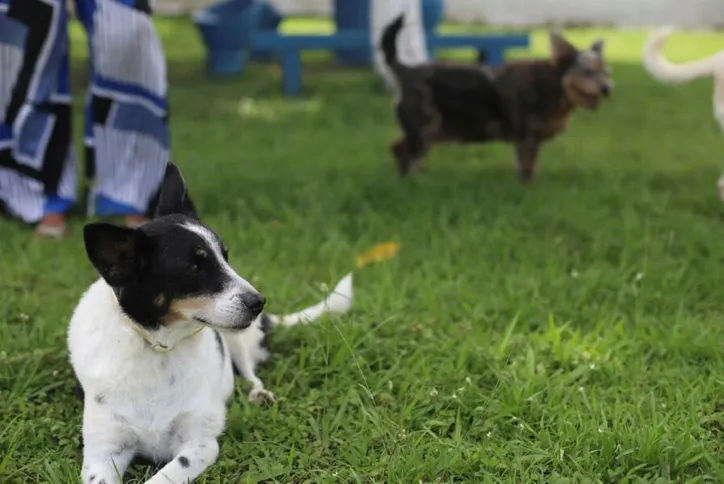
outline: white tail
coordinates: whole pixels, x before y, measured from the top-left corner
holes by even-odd
[[[682,83],[691,81],[698,78],[712,76],[717,68],[717,64],[724,62],[724,52],[709,57],[701,60],[691,62],[674,64],[667,60],[662,53],[663,47],[669,36],[673,33],[673,29],[669,27],[656,29],[649,37],[643,49],[643,63],[646,69],[655,79],[665,83]]]
[[[314,305],[300,311],[286,315],[281,316],[272,314],[267,314],[273,325],[292,326],[299,324],[305,324],[313,321],[329,313],[344,314],[349,310],[352,304],[353,296],[353,274],[349,273],[337,283],[326,299]]]

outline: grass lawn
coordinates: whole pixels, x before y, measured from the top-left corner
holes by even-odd
[[[184,20],[160,20],[158,26],[168,50],[173,153],[185,174],[202,215],[231,248],[231,263],[269,297],[271,312],[291,311],[320,298],[323,284],[332,284],[353,267],[355,256],[373,244],[393,239],[402,245],[398,258],[358,270],[353,312],[309,326],[274,332],[271,342],[276,354],[260,375],[281,402],[270,407],[248,405],[243,382],[231,408],[219,460],[199,482],[724,482],[724,305],[724,225],[715,183],[723,168],[724,138],[711,118],[711,81],[675,87],[658,85],[640,68],[639,53],[646,31],[570,30],[571,38],[580,45],[603,34],[618,86],[612,100],[595,113],[580,112],[568,133],[544,148],[536,184],[524,188],[516,182],[511,149],[507,146],[441,147],[432,153],[427,174],[405,182],[398,180],[387,147],[396,134],[389,96],[381,92],[371,71],[333,68],[318,54],[310,54],[303,99],[281,98],[277,66],[255,66],[241,79],[209,81],[201,74],[202,50],[195,32]],[[65,333],[71,310],[95,275],[85,257],[80,236],[83,220],[75,219],[72,239],[59,243],[34,240],[28,228],[3,220],[0,225],[0,483],[78,483],[81,403],[73,394],[74,381],[66,356]],[[667,52],[679,61],[715,52],[724,46],[723,34],[681,33],[674,37]],[[73,27],[75,77],[82,75],[83,36]],[[154,469],[134,465],[125,482],[142,483]],[[547,53],[544,33],[535,32],[534,55]],[[316,28],[317,23],[296,23],[290,29]]]

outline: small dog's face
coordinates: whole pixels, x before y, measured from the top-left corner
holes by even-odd
[[[593,110],[598,107],[601,97],[609,97],[613,89],[613,82],[610,76],[610,71],[603,57],[604,42],[600,40],[595,42],[586,50],[578,50],[558,33],[551,33],[550,37],[553,62],[566,69],[561,80],[566,96],[573,104]]]
[[[228,263],[226,247],[215,233],[200,222],[187,194],[185,183],[177,167],[169,162],[154,219],[138,229],[129,229],[105,223],[90,223],[84,228],[84,241],[89,258],[102,277],[114,290],[125,313],[139,324],[152,328],[184,321],[226,329],[245,329],[262,313],[266,299],[248,282],[237,274]]]

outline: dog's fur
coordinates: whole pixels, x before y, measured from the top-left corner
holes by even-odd
[[[423,168],[424,158],[433,144],[443,142],[467,143],[497,141],[515,144],[519,177],[523,181],[530,181],[534,174],[540,145],[564,131],[574,110],[579,107],[596,110],[601,96],[607,97],[614,87],[603,54],[603,41],[594,42],[589,49],[579,51],[559,34],[550,33],[552,53],[550,59],[514,61],[496,68],[486,66],[435,62],[413,67],[403,65],[398,60],[396,40],[405,20],[400,16],[385,29],[380,43],[386,62],[397,77],[399,93],[396,109],[397,120],[405,134],[391,146],[401,177]]]
[[[248,399],[274,398],[254,372],[256,365],[267,358],[266,333],[273,324],[290,325],[308,322],[328,312],[343,313],[349,309],[352,296],[352,275],[345,277],[325,301],[298,313],[280,317],[264,313],[265,300],[259,291],[235,272],[227,262],[227,249],[216,234],[198,220],[179,170],[169,162],[154,220],[134,230],[103,223],[90,223],[84,229],[85,250],[101,278],[89,287],[73,313],[68,334],[70,361],[84,392],[82,483],[87,484],[121,484],[123,474],[134,456],[166,464],[148,482],[152,484],[180,484],[192,481],[216,460],[219,450],[217,439],[225,426],[226,403],[234,390],[234,367],[253,385]]]
[[[707,58],[695,61],[675,64],[667,60],[662,51],[667,40],[675,29],[666,27],[655,30],[649,37],[643,48],[643,62],[644,66],[651,76],[662,83],[677,84],[689,82],[699,78],[713,77],[713,94],[712,105],[714,117],[722,131],[724,131],[724,50]],[[724,173],[721,173],[717,183],[720,197],[724,202]]]

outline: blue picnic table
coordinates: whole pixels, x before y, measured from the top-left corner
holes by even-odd
[[[343,5],[352,6],[356,9],[352,16],[348,11],[345,24],[339,22],[346,16],[335,14],[338,29],[333,34],[285,34],[278,32],[277,27],[282,17],[264,2],[256,0],[228,0],[195,13],[194,20],[200,31],[209,52],[209,72],[239,73],[243,68],[243,51],[249,51],[257,58],[272,57],[280,63],[282,73],[281,80],[283,92],[291,97],[302,93],[302,52],[308,50],[327,50],[336,51],[343,62],[343,55],[358,54],[356,58],[364,63],[371,63],[372,49],[369,21],[369,0],[334,0],[337,10]],[[441,49],[473,48],[492,66],[501,64],[505,58],[505,52],[512,48],[524,48],[529,46],[529,34],[439,34],[435,28],[439,19],[426,18],[425,27],[427,45],[432,58],[435,51]],[[366,15],[362,15],[366,1]]]

